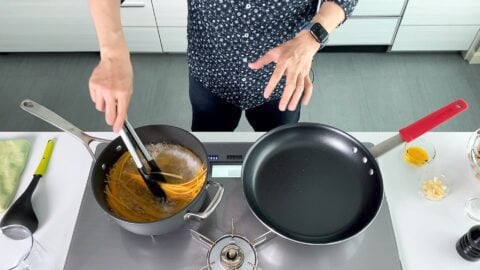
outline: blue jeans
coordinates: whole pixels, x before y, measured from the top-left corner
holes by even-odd
[[[234,105],[226,103],[195,79],[190,76],[189,81],[189,94],[192,107],[192,123],[191,127],[192,131],[232,131],[237,127],[241,117],[242,109]],[[276,127],[286,124],[298,122],[300,117],[300,104],[295,111],[279,111],[278,106],[279,100],[274,100],[265,103],[257,107],[245,110],[245,114],[248,121],[255,131],[268,131]]]

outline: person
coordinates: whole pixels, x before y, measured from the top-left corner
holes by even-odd
[[[188,0],[188,43],[189,95],[192,108],[192,131],[233,131],[238,124],[243,110],[254,131],[267,131],[284,124],[299,122],[301,105],[307,105],[312,95],[313,87],[309,74],[313,58],[320,48],[326,44],[328,37],[352,12],[358,0],[265,0],[261,1],[221,0]],[[99,41],[100,53],[100,61],[93,71],[89,81],[90,96],[97,110],[104,112],[106,121],[117,133],[122,127],[133,91],[133,74],[130,56],[120,22],[120,0],[89,0],[90,13],[93,19]]]

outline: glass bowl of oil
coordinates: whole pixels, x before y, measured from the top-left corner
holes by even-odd
[[[424,138],[420,138],[404,144],[403,158],[405,162],[413,166],[419,167],[430,163],[434,160],[436,155],[436,151],[434,145],[430,142]]]

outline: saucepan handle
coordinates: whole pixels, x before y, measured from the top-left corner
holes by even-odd
[[[217,190],[215,194],[210,203],[203,212],[195,213],[190,213],[192,212],[187,213],[184,215],[184,219],[187,220],[193,219],[199,221],[201,221],[209,217],[217,207],[219,204],[223,196],[224,191],[224,187],[219,183],[218,182],[208,181],[207,184],[206,188],[208,191],[209,187],[213,186],[217,188]]]
[[[94,141],[102,143],[106,143],[110,142],[110,140],[94,137],[87,134],[77,127],[60,116],[49,109],[29,99],[26,99],[21,102],[20,107],[24,110],[37,117],[49,123],[71,135],[78,139],[87,149],[94,161],[95,160],[95,156],[89,144]]]
[[[458,99],[443,107],[405,127],[399,130],[399,134],[396,135],[376,145],[369,149],[374,157],[378,157],[404,142],[409,142],[417,138],[464,111],[467,110],[468,106],[467,102],[462,99]]]

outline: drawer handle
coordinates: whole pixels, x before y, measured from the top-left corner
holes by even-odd
[[[125,0],[121,5],[120,7],[122,8],[139,7],[145,7],[145,2],[140,0]]]

